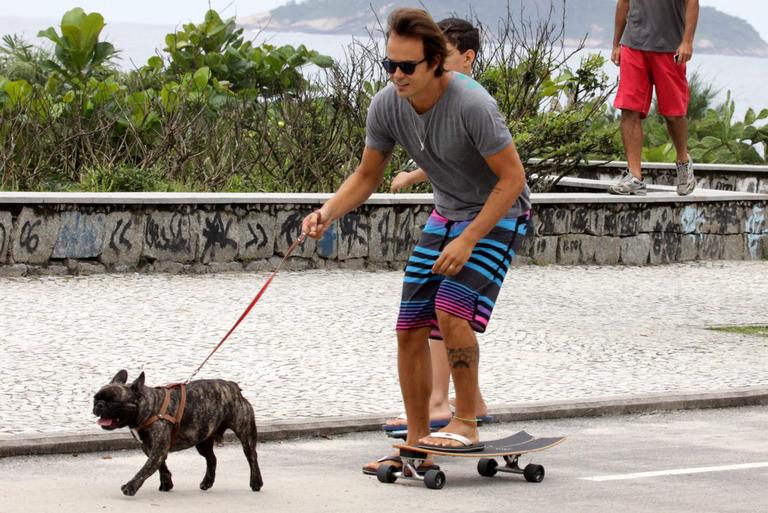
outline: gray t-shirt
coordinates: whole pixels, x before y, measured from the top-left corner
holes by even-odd
[[[630,0],[630,7],[626,26],[620,44],[638,50],[669,53],[674,52],[678,49],[682,41],[685,25],[686,0]]]
[[[435,206],[439,213],[450,220],[459,221],[473,218],[481,210],[498,179],[484,159],[499,152],[512,142],[512,137],[493,97],[478,83],[468,76],[452,72],[447,88],[434,106],[419,116],[408,100],[399,97],[391,83],[374,96],[367,117],[366,147],[388,153],[398,142],[426,173],[433,187]],[[519,216],[531,208],[530,193],[527,185],[507,215]]]

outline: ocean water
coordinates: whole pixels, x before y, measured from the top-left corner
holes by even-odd
[[[726,97],[726,92],[730,90],[736,106],[736,118],[741,119],[749,107],[757,111],[768,107],[768,93],[765,88],[768,81],[768,58],[743,57],[707,54],[695,54],[689,66],[689,75],[696,70],[708,82],[713,84],[720,92],[717,99],[722,102]],[[150,56],[162,53],[165,35],[175,30],[175,26],[128,23],[108,23],[103,32],[103,37],[121,51],[118,63],[124,70],[143,65]],[[321,53],[344,60],[347,48],[353,41],[353,36],[259,31],[250,31],[246,35],[258,43],[265,42],[277,45],[291,44],[295,46],[302,44]],[[20,34],[26,41],[45,45],[47,40],[36,38],[37,32],[51,26],[57,26],[57,20],[14,18],[0,18],[0,34]],[[605,67],[606,73],[614,80],[618,74],[618,68],[608,61]],[[598,52],[608,58],[609,50],[588,49],[583,52]]]

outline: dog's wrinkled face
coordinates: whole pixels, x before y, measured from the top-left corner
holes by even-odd
[[[112,430],[136,424],[138,404],[141,399],[141,393],[144,386],[144,372],[130,385],[126,385],[127,377],[127,371],[121,370],[115,376],[109,384],[101,388],[94,396],[93,414],[99,417],[98,423],[104,430]]]

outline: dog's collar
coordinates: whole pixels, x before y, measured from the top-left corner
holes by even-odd
[[[146,429],[158,420],[166,420],[172,424],[171,447],[175,441],[176,435],[180,427],[181,420],[186,406],[186,383],[177,383],[164,386],[164,398],[158,413],[152,415],[148,418],[140,425],[133,430],[137,433]],[[178,387],[180,390],[180,397],[175,417],[168,414],[168,407],[170,403],[170,390]]]

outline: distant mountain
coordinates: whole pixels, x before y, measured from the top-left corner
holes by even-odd
[[[456,16],[479,20],[492,30],[497,27],[499,20],[506,17],[507,3],[503,0],[423,0],[419,1],[365,0],[308,0],[298,3],[294,0],[290,0],[287,4],[270,11],[240,18],[238,22],[244,26],[279,31],[364,35],[378,28],[377,18],[382,25],[386,25],[386,17],[393,8],[401,6],[425,7],[436,20],[449,16]],[[694,45],[698,52],[768,57],[768,43],[762,40],[758,32],[745,20],[729,15],[710,7],[702,7]],[[565,39],[567,43],[574,44],[586,36],[588,47],[610,48],[612,41],[616,0],[567,0],[566,5]],[[550,0],[511,0],[509,4],[513,16],[531,20],[535,22],[549,14]],[[555,2],[557,9],[554,20],[560,19],[563,3]]]

